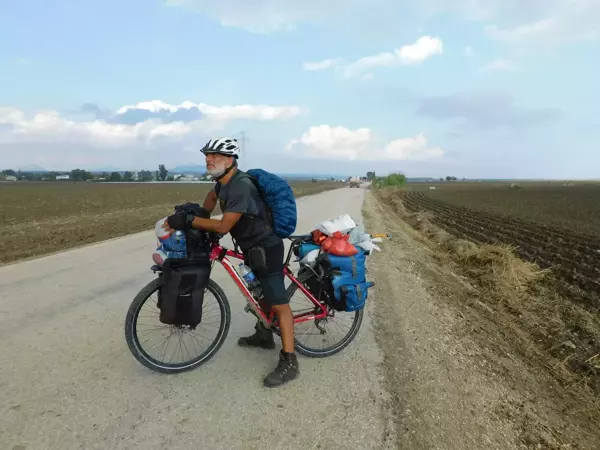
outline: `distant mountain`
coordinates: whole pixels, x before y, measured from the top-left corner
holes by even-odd
[[[274,172],[279,176],[284,178],[301,180],[312,179],[324,180],[333,178],[345,180],[349,177],[347,175],[331,174],[327,174],[325,175],[321,174],[299,173],[284,173]]]
[[[206,171],[206,167],[199,165],[180,165],[182,166],[177,166],[173,168],[169,168],[167,167],[169,174],[186,174],[203,175]]]
[[[112,166],[105,166],[107,167],[103,167],[88,169],[88,171],[94,174],[97,173],[101,173],[105,172],[109,173],[116,172],[125,172],[126,170]]]
[[[48,170],[36,164],[32,164],[30,165],[22,166],[15,170],[25,172],[31,172],[40,173],[49,172]]]
[[[432,182],[439,181],[439,178],[427,177],[407,177],[407,182]]]

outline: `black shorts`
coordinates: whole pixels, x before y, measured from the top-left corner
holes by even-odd
[[[245,262],[252,270],[261,284],[265,301],[270,305],[281,305],[290,303],[287,298],[283,271],[285,254],[283,239],[277,238],[276,240],[270,239],[262,245],[258,245],[265,250],[266,267],[258,268],[245,257]]]

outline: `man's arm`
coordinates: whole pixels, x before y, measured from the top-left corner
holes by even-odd
[[[250,187],[244,183],[236,182],[230,186],[227,198],[227,202],[221,220],[197,218],[194,218],[191,226],[221,234],[226,234],[232,229],[242,216],[248,209],[248,204],[251,194]]]
[[[249,188],[245,184],[237,183],[236,185],[232,185],[228,195],[227,203],[221,219],[207,219],[198,217],[194,217],[191,223],[191,227],[202,229],[211,232],[215,232],[221,234],[227,234],[235,225],[247,210],[247,204],[250,194]],[[174,218],[170,221],[174,226],[183,228],[185,225],[185,216],[180,218]],[[166,221],[163,227],[170,232],[172,228]],[[206,208],[207,202],[211,201],[209,192],[206,199],[203,207]]]
[[[192,227],[202,229],[206,231],[219,233],[220,234],[227,234],[239,220],[242,216],[242,213],[234,212],[226,212],[220,220],[214,219],[206,219],[198,217],[195,217],[192,222]]]
[[[220,220],[216,219],[208,219],[197,217],[193,217],[191,224],[192,228],[198,228],[206,231],[219,233],[220,234],[227,234],[239,220],[243,214],[234,212],[228,212],[223,214],[223,216]],[[162,226],[167,232],[171,232],[177,229],[181,229],[185,227],[186,219],[184,213],[177,213],[166,219]],[[173,220],[172,224],[176,228],[171,228],[168,221]]]
[[[216,193],[213,188],[207,195],[202,206],[211,213],[213,212],[215,208],[218,201],[218,198]]]

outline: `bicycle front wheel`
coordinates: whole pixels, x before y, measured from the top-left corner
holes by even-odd
[[[158,293],[162,281],[158,278],[147,284],[132,301],[125,320],[125,337],[129,348],[135,358],[144,366],[157,372],[171,374],[192,370],[207,362],[219,349],[225,340],[230,327],[231,315],[228,299],[218,284],[210,279],[205,291],[202,312],[202,321],[193,331],[187,326],[169,325],[159,322]]]
[[[327,317],[323,319],[304,322],[295,324],[294,329],[296,351],[304,356],[313,357],[327,357],[339,352],[349,345],[356,336],[362,323],[364,313],[363,309],[352,312],[337,311],[330,309]],[[307,298],[305,294],[299,290],[297,285],[293,283],[287,288],[286,292],[294,316],[311,311],[318,312],[313,302]],[[304,286],[309,279],[316,276],[311,272],[300,272],[297,278]]]

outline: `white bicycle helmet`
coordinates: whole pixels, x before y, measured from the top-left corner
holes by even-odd
[[[218,138],[209,140],[206,144],[200,151],[206,155],[209,154],[220,154],[224,155],[231,156],[237,159],[239,157],[240,149],[237,139],[232,138],[228,137],[220,137]]]

